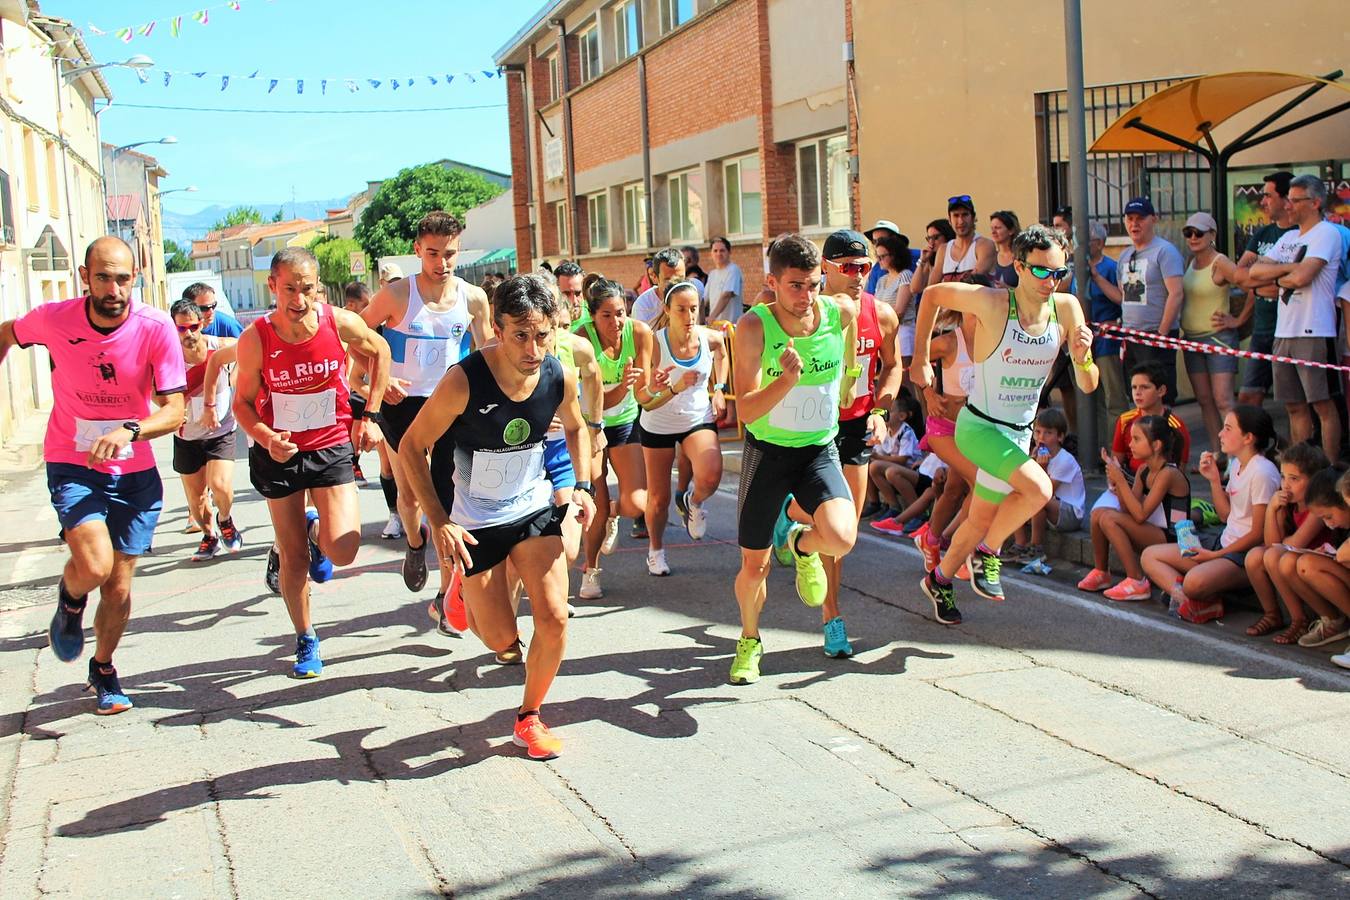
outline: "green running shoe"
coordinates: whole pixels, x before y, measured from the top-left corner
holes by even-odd
[[[977,547],[968,557],[967,566],[971,575],[971,585],[977,594],[992,601],[1003,601],[1005,597],[1001,584],[1001,570],[1002,562],[998,555],[984,552]]]
[[[756,682],[760,676],[760,661],[763,654],[762,642],[757,638],[743,637],[737,640],[736,653],[730,670],[729,681],[733,684],[748,684]]]
[[[834,658],[845,658],[853,656],[854,648],[847,636],[844,620],[840,615],[835,617],[823,625],[824,643],[823,649],[826,656]]]
[[[796,522],[788,533],[787,545],[793,556],[796,569],[796,588],[802,602],[809,607],[817,608],[823,605],[827,592],[827,578],[822,561],[817,553],[803,554],[796,548],[801,536],[810,527]]]

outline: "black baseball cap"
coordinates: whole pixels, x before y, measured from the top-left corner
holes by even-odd
[[[1149,197],[1138,197],[1129,201],[1124,208],[1124,214],[1138,214],[1148,216],[1157,215]]]
[[[828,260],[862,257],[869,256],[867,239],[854,229],[840,229],[830,234],[823,243],[822,258]]]

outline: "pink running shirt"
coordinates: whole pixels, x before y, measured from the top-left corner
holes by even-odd
[[[103,334],[90,325],[84,297],[45,303],[15,321],[13,330],[20,346],[45,345],[55,366],[52,379],[54,403],[44,441],[44,458],[46,462],[87,465],[87,452],[92,441],[129,420],[142,420],[150,415],[153,394],[182,392],[186,383],[185,365],[173,322],[166,312],[131,300],[127,319],[110,334]],[[119,475],[155,468],[155,459],[149,441],[131,442],[129,456],[99,465],[98,471]]]

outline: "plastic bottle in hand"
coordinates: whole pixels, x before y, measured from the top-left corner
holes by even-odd
[[[1196,556],[1202,547],[1194,522],[1187,519],[1176,523],[1175,528],[1176,539],[1180,555],[1187,558]]]

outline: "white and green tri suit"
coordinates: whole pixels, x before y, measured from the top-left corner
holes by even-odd
[[[738,496],[738,543],[743,548],[757,550],[771,547],[774,523],[788,493],[811,515],[826,500],[852,497],[843,475],[836,444],[844,339],[839,308],[830,300],[817,298],[817,327],[810,336],[788,336],[767,304],[754,306],[745,314],[759,316],[765,334],[761,359],[761,386],[766,385],[783,374],[778,361],[790,337],[804,364],[799,380],[778,404],[758,419],[748,422]]]
[[[1037,412],[1041,393],[1059,353],[1063,335],[1053,295],[1050,300],[1050,317],[1044,332],[1035,336],[1023,328],[1019,320],[1014,292],[1008,290],[1008,315],[1001,339],[989,356],[973,364],[974,378],[967,404],[958,415],[955,432],[956,448],[978,468],[975,491],[977,497],[998,504],[1013,490],[1007,480],[1017,468],[1030,459],[1028,452],[1031,429]]]

